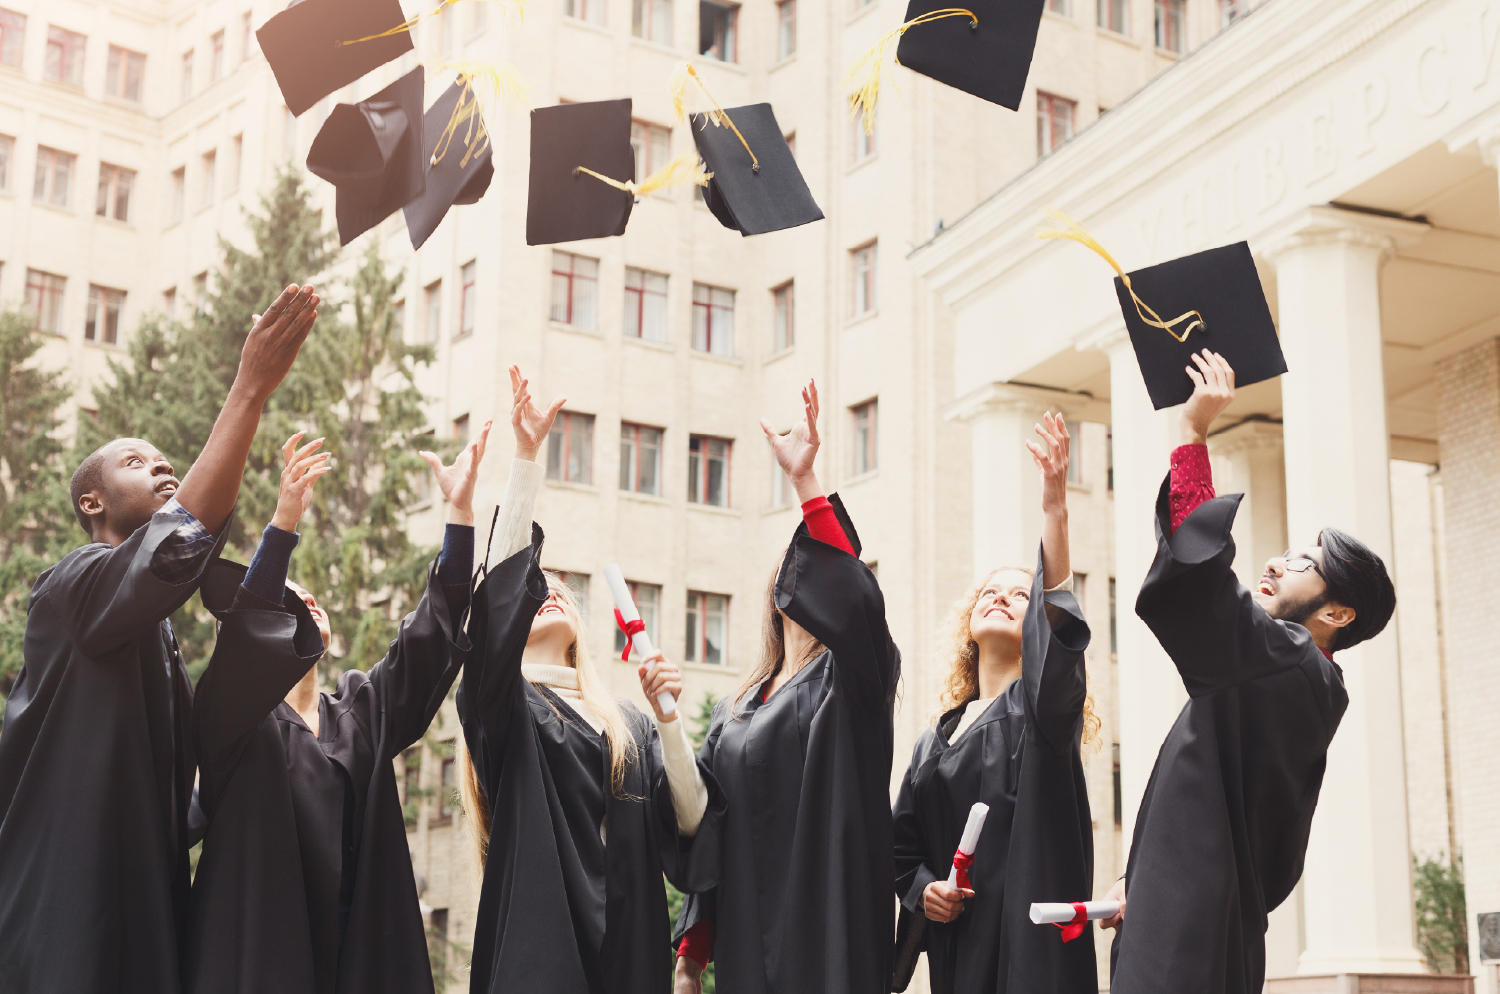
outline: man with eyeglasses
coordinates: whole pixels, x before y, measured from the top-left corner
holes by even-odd
[[[1378,635],[1394,613],[1395,591],[1381,558],[1356,538],[1326,527],[1312,544],[1269,559],[1255,588],[1247,590],[1231,572],[1235,550],[1230,531],[1241,496],[1215,497],[1206,447],[1206,431],[1234,398],[1234,372],[1221,356],[1205,349],[1187,370],[1196,387],[1181,414],[1182,439],[1156,505],[1158,552],[1137,600],[1137,610],[1179,670],[1190,697],[1163,744],[1140,806],[1126,872],[1109,896],[1122,901],[1121,914],[1101,924],[1118,929],[1112,952],[1113,994],[1260,994],[1264,984],[1266,916],[1290,894],[1302,871],[1309,830],[1326,764],[1326,752],[1349,700],[1333,653]]]

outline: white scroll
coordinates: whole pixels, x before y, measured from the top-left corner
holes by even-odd
[[[1030,918],[1033,923],[1042,924],[1064,924],[1072,922],[1076,915],[1075,905],[1064,903],[1033,903],[1030,907]],[[1091,901],[1082,903],[1089,921],[1111,918],[1118,914],[1120,909],[1120,901]]]
[[[950,887],[959,887],[959,873],[967,868],[967,860],[963,868],[958,865],[959,856],[972,857],[989,811],[989,806],[981,802],[976,802],[972,806],[955,855],[955,864],[950,870],[950,875],[947,882]],[[968,890],[968,882],[966,872],[964,886]]]
[[[604,576],[613,596],[617,611],[627,626],[636,627],[641,618],[617,563],[604,567]],[[641,659],[649,657],[654,651],[648,634],[642,627],[628,636]],[[672,715],[676,710],[675,701],[669,693],[663,692],[656,698],[663,715]],[[657,664],[653,663],[648,671],[648,678],[655,672]]]

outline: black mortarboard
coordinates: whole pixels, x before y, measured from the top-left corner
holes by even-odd
[[[420,248],[442,221],[450,206],[475,203],[485,194],[493,176],[492,146],[473,92],[460,76],[428,109],[423,118],[425,178],[425,189],[421,195],[404,206],[404,216],[413,248]],[[460,113],[454,121],[456,107]]]
[[[1045,0],[970,0],[964,5],[972,12],[931,18],[908,28],[900,37],[896,59],[901,65],[973,95],[1016,111],[1019,107],[1033,55]],[[910,0],[906,14],[907,22],[941,11],[956,10],[947,0]]]
[[[308,169],[337,187],[336,212],[341,243],[345,245],[423,193],[425,186],[426,147],[423,137],[424,70],[420,66],[365,101],[353,105],[337,104],[312,143],[307,160]]]
[[[259,45],[274,73],[287,107],[298,116],[324,97],[414,48],[409,31],[402,30],[383,37],[374,37],[404,24],[406,20],[397,0],[296,0],[260,27],[256,33]]]
[[[1180,258],[1128,274],[1129,288],[1119,275],[1114,282],[1134,350],[1153,405],[1158,410],[1182,404],[1190,397],[1195,386],[1185,370],[1192,364],[1191,355],[1206,348],[1223,356],[1235,373],[1235,386],[1245,386],[1281,375],[1287,367],[1248,243],[1241,242]],[[1171,326],[1171,330],[1149,324],[1150,319]],[[1138,309],[1132,290],[1143,306]]]
[[[696,146],[712,176],[703,194],[706,204],[723,225],[749,236],[798,226],[824,218],[804,179],[768,102],[725,109],[724,113],[735,127],[715,126],[706,114],[694,114],[689,118]]]
[[[630,141],[632,101],[628,99],[565,104],[533,110],[531,117],[530,167],[526,234],[527,244],[535,245],[623,235],[634,204],[634,196],[578,169],[584,167],[621,182],[634,181],[635,155]]]

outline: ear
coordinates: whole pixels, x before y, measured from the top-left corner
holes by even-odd
[[[1328,602],[1318,613],[1318,618],[1330,628],[1339,629],[1347,626],[1355,620],[1356,612],[1351,608],[1336,602]]]
[[[78,506],[80,510],[92,523],[91,531],[97,531],[97,526],[104,518],[105,510],[101,493],[92,491],[82,494],[78,499]]]

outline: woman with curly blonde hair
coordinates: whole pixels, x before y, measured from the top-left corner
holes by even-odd
[[[1037,567],[1006,566],[992,571],[955,606],[945,649],[951,666],[940,700],[942,714],[917,742],[893,810],[898,898],[901,902],[894,989],[905,990],[920,952],[926,950],[933,994],[1093,994],[1098,984],[1092,930],[1067,939],[1054,928],[1030,923],[1027,910],[1032,902],[1080,902],[1092,896],[1092,828],[1081,754],[1083,742],[1096,738],[1099,726],[1088,697],[1084,655],[1091,633],[1071,592],[1066,503],[1070,437],[1062,418],[1048,414],[1036,429],[1041,441],[1026,443],[1041,474],[1043,532]],[[970,809],[977,801],[989,805],[989,814],[967,870],[967,888],[948,885],[949,871]]]

